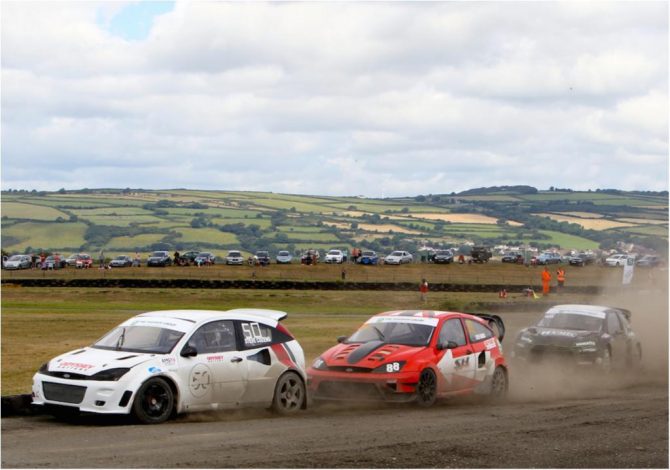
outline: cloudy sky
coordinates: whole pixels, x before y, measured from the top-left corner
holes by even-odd
[[[70,2],[1,2],[2,25],[1,126],[2,188],[50,190],[108,187],[256,190],[305,194],[387,196],[446,193],[482,186],[528,184],[545,190],[551,186],[579,189],[609,188],[651,190],[668,190],[668,2],[474,2],[386,3]]]

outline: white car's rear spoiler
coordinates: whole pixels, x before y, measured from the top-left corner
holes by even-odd
[[[228,310],[227,313],[244,314],[266,317],[270,318],[278,322],[288,317],[288,313],[281,311],[266,309],[241,308],[239,309]]]

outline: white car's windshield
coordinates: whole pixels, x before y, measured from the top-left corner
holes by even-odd
[[[169,353],[184,334],[183,332],[164,328],[145,326],[123,326],[118,327],[107,334],[95,343],[92,347],[98,349],[113,350],[129,352],[164,354]]]
[[[228,255],[230,257],[239,257],[241,255],[240,252],[234,251],[230,251]]]
[[[289,252],[287,251],[281,251],[277,254],[280,256],[289,256]]]
[[[567,313],[560,313],[548,317],[546,316],[542,318],[537,326],[550,328],[576,330],[599,331],[603,323],[603,319],[596,317],[579,314]]]
[[[403,253],[399,251],[395,251],[393,252],[392,252],[390,256],[398,257],[403,256]]]
[[[10,261],[21,261],[23,258],[23,256],[21,255],[13,255],[7,260]]]
[[[355,333],[346,340],[346,343],[366,343],[372,341],[381,341],[385,343],[400,344],[412,346],[424,346],[428,345],[434,329],[434,327],[429,325],[410,323],[391,322],[387,323],[369,323],[364,325]]]
[[[330,255],[334,255],[338,256],[342,253],[340,251],[336,250],[332,250],[327,253]]]

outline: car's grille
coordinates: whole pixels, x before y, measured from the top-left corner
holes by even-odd
[[[91,377],[86,375],[68,372],[47,371],[42,373],[49,376],[68,379],[73,380],[91,380]]]
[[[50,400],[67,403],[78,404],[82,402],[86,391],[86,387],[73,385],[62,384],[47,382],[43,382],[43,391],[46,398]]]
[[[317,396],[324,398],[331,398],[350,399],[354,398],[369,399],[379,399],[383,397],[375,384],[352,382],[325,381],[320,384],[317,393],[316,391]]]
[[[341,366],[328,366],[328,370],[331,371],[341,372],[356,373],[367,373],[372,371],[372,369],[364,367]]]
[[[572,348],[564,347],[552,346],[540,345],[536,345],[530,350],[531,356],[530,355],[531,360],[538,361],[545,359],[569,359],[573,357],[573,352]]]

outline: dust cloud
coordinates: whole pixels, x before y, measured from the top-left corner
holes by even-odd
[[[610,286],[599,296],[582,303],[624,308],[631,311],[631,327],[641,342],[642,350],[642,362],[631,367],[614,369],[611,374],[605,375],[594,370],[584,369],[578,370],[565,364],[557,363],[546,363],[529,367],[510,359],[510,388],[509,399],[513,402],[529,402],[570,398],[594,398],[606,396],[614,390],[631,389],[631,393],[646,387],[668,387],[668,295],[667,272],[659,272],[666,281],[649,283],[638,282],[632,286]],[[542,312],[523,316],[528,322],[524,325],[519,325],[521,318],[516,317],[515,331],[509,331],[509,341],[506,351],[509,355],[520,326],[528,326],[536,322],[541,316]],[[573,303],[556,297],[550,300],[560,299],[560,303]],[[640,270],[639,276],[646,276],[646,272]]]

